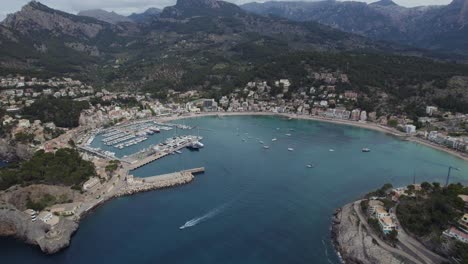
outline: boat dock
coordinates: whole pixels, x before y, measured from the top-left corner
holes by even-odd
[[[150,147],[146,153],[135,153],[137,154],[126,158],[125,161],[130,164],[127,170],[134,170],[150,163],[166,156],[174,153],[178,151],[191,145],[192,143],[201,139],[201,137],[192,137],[184,141],[180,141],[184,143],[182,143],[169,148],[165,149],[161,151],[150,151],[154,148]],[[138,156],[145,156],[139,159]]]

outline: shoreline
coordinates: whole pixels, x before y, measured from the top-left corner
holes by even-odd
[[[306,120],[330,123],[334,124],[351,126],[366,129],[383,133],[396,137],[403,141],[413,142],[451,155],[468,162],[468,155],[452,149],[431,142],[420,138],[408,135],[395,129],[374,123],[334,119],[308,115],[302,115],[281,113],[265,112],[201,112],[203,113],[187,115],[174,116],[158,118],[158,121],[165,122],[199,117],[218,116],[224,117],[225,116],[272,116],[295,119],[298,120]]]
[[[118,198],[162,189],[175,188],[179,186],[191,183],[195,178],[194,174],[202,173],[205,171],[200,171],[201,168],[181,171],[133,180],[111,193],[102,197],[98,200],[93,200],[86,205],[86,209],[77,212],[73,218],[61,218],[56,225],[50,226],[40,221],[31,222],[30,216],[8,204],[5,204],[6,208],[0,207],[0,236],[10,236],[29,245],[36,246],[44,253],[48,255],[53,255],[69,247],[74,235],[79,228],[80,222],[106,203]],[[2,233],[3,228],[7,230]]]

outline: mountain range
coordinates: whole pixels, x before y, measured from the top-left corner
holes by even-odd
[[[41,77],[70,76],[92,84],[97,87],[116,90],[148,91],[163,99],[168,89],[182,90],[196,89],[208,96],[218,97],[241,87],[253,80],[273,80],[286,77],[293,83],[290,92],[303,90],[314,85],[323,85],[312,78],[316,72],[347,72],[352,83],[339,88],[360,91],[367,98],[359,105],[364,109],[385,99],[385,105],[394,104],[393,109],[421,109],[422,105],[439,100],[449,109],[464,109],[468,101],[468,94],[462,90],[467,79],[454,77],[467,75],[468,65],[434,61],[426,56],[436,56],[426,51],[407,46],[372,40],[360,35],[343,31],[314,21],[296,21],[276,16],[265,16],[249,12],[231,3],[213,0],[178,0],[174,6],[164,8],[161,12],[154,10],[148,13],[130,16],[131,22],[116,15],[93,17],[102,12],[85,12],[86,16],[71,14],[50,8],[36,1],[30,2],[19,11],[8,16],[0,25],[0,76],[11,74],[24,74]],[[379,4],[386,8],[393,5],[386,0]]]
[[[155,60],[172,56],[187,58],[180,53],[212,54],[209,56],[221,56],[227,58],[245,55],[247,47],[259,50],[259,54],[269,54],[271,49],[278,53],[294,50],[326,50],[330,51],[368,49],[381,49],[378,45],[356,35],[345,33],[314,22],[298,23],[279,18],[271,18],[250,14],[233,4],[227,2],[210,0],[179,0],[175,6],[165,8],[157,17],[150,20],[143,18],[149,14],[132,15],[134,19],[143,19],[148,23],[121,23],[130,21],[116,14],[109,15],[99,11],[90,11],[75,15],[50,8],[36,1],[32,1],[17,12],[8,16],[0,25],[0,67],[4,69],[39,69],[47,71],[73,72],[115,61],[130,63],[143,58]]]
[[[83,16],[95,18],[101,21],[107,22],[113,24],[115,24],[123,22],[129,22],[134,21],[129,17],[125,17],[127,16],[120,15],[114,12],[110,12],[100,9],[94,9],[92,10],[85,10],[81,11],[76,15],[81,16]]]
[[[348,32],[359,34],[377,40],[382,40],[437,51],[458,53],[464,55],[468,54],[468,0],[454,0],[450,4],[442,6],[425,6],[410,8],[400,6],[390,0],[383,0],[369,4],[352,1],[340,1],[326,0],[324,1],[302,2],[289,2],[273,1],[262,3],[249,3],[241,6],[244,10],[263,15],[269,15],[282,17],[297,21],[315,21]]]

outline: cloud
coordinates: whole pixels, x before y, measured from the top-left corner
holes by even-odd
[[[42,3],[50,7],[74,14],[82,10],[93,9],[103,9],[109,11],[114,11],[120,14],[128,15],[134,12],[142,12],[148,8],[153,7],[161,8],[175,4],[176,0],[41,0]],[[0,20],[4,19],[8,13],[13,13],[21,9],[21,7],[29,2],[29,0],[2,0],[2,6],[0,12]],[[447,4],[452,0],[393,0],[399,4],[405,6],[432,5],[437,5]],[[256,1],[254,0],[227,0],[237,4],[241,4]],[[378,0],[361,0],[367,2],[373,2]],[[266,0],[255,0],[258,2],[263,2]]]

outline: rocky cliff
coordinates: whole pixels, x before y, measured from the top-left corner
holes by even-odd
[[[39,246],[42,251],[48,254],[52,254],[57,252],[64,248],[69,246],[71,236],[78,229],[78,224],[72,221],[64,219],[61,219],[59,224],[56,226],[60,226],[60,230],[56,230],[41,221],[32,222],[28,215],[5,203],[0,203],[0,236],[11,236],[30,244]]]
[[[377,264],[400,263],[408,263],[398,258],[391,253],[381,247],[370,235],[366,228],[364,228],[355,212],[352,203],[344,206],[335,215],[333,219],[332,232],[332,238],[336,248],[345,263],[350,264]]]
[[[240,6],[245,10],[259,14],[279,16],[298,21],[315,21],[348,32],[356,33],[377,40],[384,40],[426,49],[464,54],[468,54],[468,37],[466,25],[468,21],[468,0],[454,0],[449,5],[431,6],[424,6],[409,8],[401,6],[390,0],[383,0],[368,5],[362,1],[329,1],[323,0],[310,2],[291,2],[271,1],[263,3],[250,3]]]
[[[33,150],[27,145],[19,143],[11,144],[13,143],[9,140],[1,137],[0,142],[0,159],[2,160],[11,161],[24,160],[29,158],[32,156]]]

